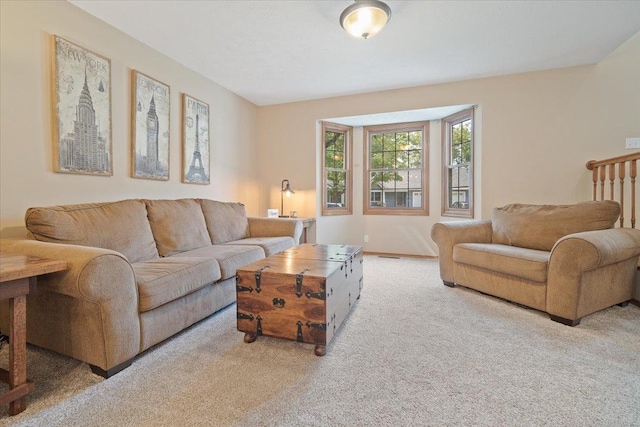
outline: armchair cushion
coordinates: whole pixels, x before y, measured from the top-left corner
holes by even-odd
[[[547,271],[550,254],[549,252],[497,244],[467,243],[461,243],[454,246],[453,257],[453,261],[492,271],[518,277],[543,284],[547,281]]]
[[[494,209],[492,215],[492,239],[493,243],[545,251],[550,251],[558,240],[567,235],[580,232],[608,229],[613,227],[620,213],[620,205],[614,201],[589,201],[570,205],[544,205],[512,204],[499,208]]]

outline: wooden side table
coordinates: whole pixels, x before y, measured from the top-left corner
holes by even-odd
[[[10,338],[9,353],[9,370],[0,369],[0,380],[9,384],[10,389],[0,396],[0,407],[9,404],[9,415],[17,415],[27,408],[26,395],[33,390],[34,384],[27,379],[26,370],[26,294],[36,291],[36,279],[39,275],[66,270],[68,264],[64,261],[52,260],[0,252],[0,300],[9,299],[9,329],[8,334]]]

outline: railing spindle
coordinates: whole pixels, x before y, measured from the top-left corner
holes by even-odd
[[[637,167],[636,160],[634,159],[630,161],[631,191],[631,227],[635,229],[636,219],[635,211],[636,199],[636,193],[635,184],[637,172]]]
[[[598,176],[598,172],[599,168],[597,167],[593,167],[592,173],[593,189],[593,201],[597,201],[597,192]]]
[[[606,170],[606,166],[604,166],[600,168],[600,190],[601,188],[600,200],[604,200],[605,194],[605,188]]]
[[[610,164],[609,166],[609,170],[610,190],[610,200],[615,200],[614,197],[614,193],[615,173],[615,164]]]
[[[621,208],[620,219],[620,227],[623,228],[624,226],[624,191],[625,169],[625,162],[619,163],[619,172],[620,194],[620,204]]]

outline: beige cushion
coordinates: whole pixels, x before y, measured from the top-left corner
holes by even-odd
[[[454,262],[470,265],[491,271],[514,276],[541,283],[545,283],[547,279],[548,264],[550,256],[550,252],[497,244],[467,243],[462,243],[454,246],[453,255]]]
[[[214,245],[197,249],[181,254],[181,256],[214,258],[218,261],[221,273],[221,281],[235,276],[237,269],[254,262],[265,258],[264,250],[258,246],[226,245]]]
[[[220,269],[216,260],[209,258],[192,258],[175,256],[137,263],[132,265],[134,270],[136,283],[138,287],[139,301],[139,312],[145,312],[151,310],[169,302],[176,300],[220,279]]]
[[[244,205],[240,203],[221,202],[207,199],[199,199],[205,219],[208,232],[212,243],[215,244],[220,244],[245,238],[249,236],[248,222]]]
[[[29,208],[26,213],[25,218],[26,227],[35,239],[42,241],[96,247],[113,250],[122,254],[132,263],[144,260],[158,258],[158,253],[147,217],[147,212],[144,202],[140,200],[126,200],[110,203],[79,204],[62,206]]]
[[[226,245],[256,245],[261,247],[264,251],[266,256],[270,256],[296,246],[292,237],[254,237],[234,241],[226,243]]]
[[[620,213],[620,207],[618,203],[613,201],[590,201],[571,205],[540,205],[512,204],[499,208],[495,208],[492,215],[493,243],[547,251],[550,251],[560,238],[573,233],[606,229],[613,227]]]
[[[207,231],[205,221],[200,205],[195,199],[180,199],[178,200],[145,200],[147,207],[149,223],[156,243],[159,255],[163,257],[206,246],[212,244]]]

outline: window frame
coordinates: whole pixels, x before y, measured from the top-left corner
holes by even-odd
[[[364,190],[363,205],[363,215],[404,215],[429,216],[429,145],[430,140],[429,133],[429,121],[421,121],[419,122],[410,122],[369,126],[363,127],[364,166],[363,185]],[[422,208],[373,207],[370,205],[371,193],[371,172],[377,171],[371,169],[370,159],[371,139],[371,135],[383,133],[415,131],[418,130],[422,131],[422,149],[421,164],[422,174],[421,178],[422,190]]]
[[[446,117],[442,119],[442,194],[442,216],[466,218],[474,218],[474,163],[475,141],[474,130],[475,126],[474,119],[474,112],[475,108],[472,107]],[[469,194],[469,204],[468,208],[453,208],[449,207],[449,176],[448,172],[451,167],[450,163],[452,142],[451,140],[452,132],[452,127],[470,119],[470,160],[468,164],[469,170],[468,176],[469,182],[468,188]]]
[[[353,128],[349,126],[323,121],[322,122],[321,130],[322,152],[322,183],[323,187],[322,194],[322,207],[321,212],[322,216],[353,215],[353,193],[352,152],[353,146],[352,142]],[[328,168],[325,161],[326,157],[326,142],[325,135],[327,131],[345,134],[344,169],[332,168]],[[345,206],[341,208],[328,208],[327,181],[327,171],[342,171],[346,172],[345,185]]]

